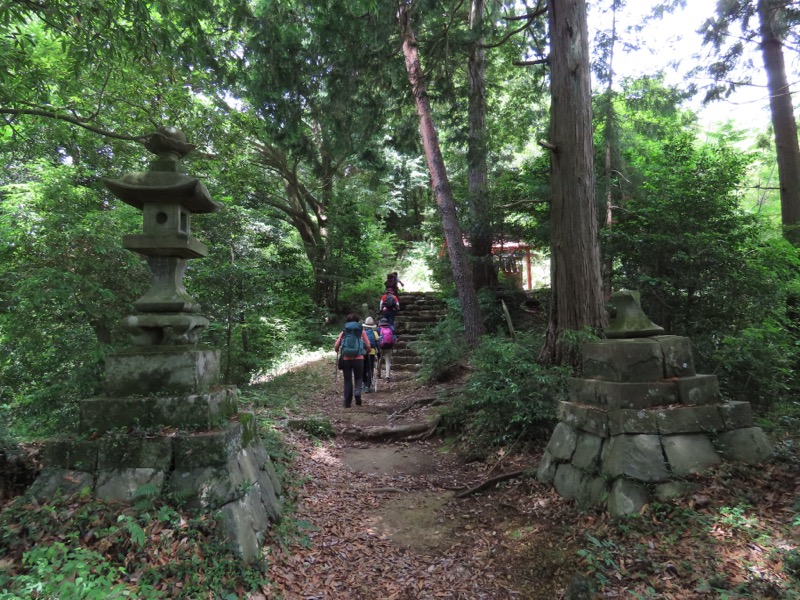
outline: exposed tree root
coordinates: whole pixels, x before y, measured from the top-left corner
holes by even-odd
[[[502,474],[486,480],[474,487],[461,492],[455,495],[455,497],[460,499],[487,489],[491,488],[504,481],[518,477],[524,474],[524,471],[520,470]]]
[[[389,416],[389,420],[393,420],[399,416],[408,412],[415,408],[426,406],[440,406],[449,404],[449,400],[448,397],[454,394],[447,394],[443,396],[428,396],[419,398],[397,410]]]
[[[343,489],[373,493],[388,493],[405,494],[409,491],[398,488],[392,487],[372,487],[368,485],[361,485],[342,483],[324,483],[323,481],[322,485],[339,489]]]
[[[363,441],[377,441],[406,439],[410,440],[421,439],[425,439],[421,436],[429,435],[438,425],[440,418],[439,416],[431,422],[421,423],[415,423],[407,425],[394,427],[376,427],[365,429],[354,427],[348,428],[341,431],[340,435],[350,438]]]

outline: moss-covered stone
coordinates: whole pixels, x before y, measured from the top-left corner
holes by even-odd
[[[105,392],[110,397],[129,397],[154,395],[165,396],[206,393],[219,383],[219,351],[194,347],[178,346],[154,346],[152,347],[139,347],[119,352],[106,358],[105,370]]]
[[[172,439],[165,436],[154,436],[150,437],[122,434],[120,435],[110,435],[100,439],[100,449],[98,453],[98,469],[104,470],[123,469],[144,469],[169,470],[172,460]]]
[[[191,433],[187,432],[178,434],[174,439],[174,464],[176,470],[189,470],[197,468],[223,466],[244,447],[245,427],[241,422],[235,421],[229,423],[223,428],[211,431]]]
[[[96,441],[81,439],[62,438],[47,440],[44,445],[42,455],[44,464],[48,466],[63,469],[87,472],[91,473],[96,469],[99,445]]]

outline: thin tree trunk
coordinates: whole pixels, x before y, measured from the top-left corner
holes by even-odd
[[[800,246],[800,148],[798,144],[797,127],[793,111],[792,99],[787,78],[781,41],[776,37],[773,27],[773,21],[775,10],[774,3],[769,0],[758,0],[758,13],[760,22],[761,46],[770,97],[770,106],[776,149],[780,187],[780,196],[784,237],[795,246]]]
[[[576,350],[564,342],[562,335],[565,331],[604,327],[607,322],[602,293],[597,211],[594,184],[590,70],[585,0],[550,0],[549,7],[551,87],[551,168],[552,190],[551,221],[551,283],[552,295],[550,319],[540,359],[547,362],[560,363],[574,363],[579,359]]]
[[[603,225],[604,229],[611,229],[613,221],[612,162],[612,127],[614,126],[613,87],[614,74],[613,69],[613,59],[616,40],[616,20],[618,1],[613,1],[612,6],[612,26],[607,68],[608,76],[606,91],[607,102],[606,107],[604,137],[605,150],[604,155],[605,201],[605,216]],[[604,303],[609,303],[612,292],[613,258],[607,252],[602,256],[601,271]]]
[[[401,0],[398,13],[403,41],[402,47],[406,66],[420,121],[420,131],[427,161],[431,176],[435,199],[441,218],[455,283],[462,309],[467,343],[473,347],[477,346],[484,331],[483,321],[461,232],[458,222],[455,205],[431,112],[430,103],[420,62],[416,42],[407,11],[407,5]]]
[[[469,204],[472,218],[471,243],[474,283],[477,290],[486,287],[494,289],[497,285],[497,275],[492,260],[493,235],[490,210],[488,203],[487,164],[485,64],[485,52],[483,46],[483,16],[485,8],[485,0],[472,0],[470,12],[470,28],[473,34],[473,46],[468,59],[468,120],[469,126],[467,155]]]

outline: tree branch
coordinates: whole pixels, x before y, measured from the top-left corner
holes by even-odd
[[[529,27],[533,21],[535,17],[530,16],[525,24],[509,32],[501,38],[498,42],[489,44],[481,44],[480,47],[484,49],[488,49],[497,47],[505,43],[509,39],[513,36]]]
[[[78,117],[61,114],[56,112],[37,109],[17,109],[0,107],[0,114],[16,116],[25,115],[38,116],[56,120],[61,120],[78,126],[87,130],[105,137],[142,143],[148,139],[150,134],[139,135],[135,136],[120,134],[93,126],[87,123],[82,119]]]
[[[461,492],[455,495],[456,498],[460,499],[473,494],[495,486],[499,483],[514,478],[524,475],[524,471],[520,470],[502,474],[487,480],[474,487]]]
[[[514,61],[512,64],[516,66],[530,66],[542,64],[549,64],[549,57],[545,57],[540,59],[520,61]]]
[[[518,206],[522,206],[530,204],[540,204],[549,203],[550,201],[546,199],[540,200],[524,200],[507,204],[499,206],[499,208],[504,209],[510,209],[514,208]]]

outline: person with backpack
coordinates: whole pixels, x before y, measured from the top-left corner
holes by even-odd
[[[388,320],[393,330],[395,318],[400,309],[400,303],[397,295],[388,288],[381,298],[379,305],[379,311],[382,320],[384,318]]]
[[[391,371],[392,355],[393,349],[397,341],[397,337],[394,332],[394,329],[386,318],[381,318],[379,322],[378,332],[379,338],[379,344],[380,352],[385,364],[385,372],[386,382],[389,383],[391,378]],[[377,377],[381,377],[381,373],[377,373]]]
[[[365,319],[363,327],[370,344],[370,352],[365,356],[364,371],[364,393],[369,393],[374,391],[373,378],[375,365],[379,356],[379,337],[376,325],[371,315]]]
[[[402,287],[404,286],[403,282],[399,280],[398,272],[388,273],[384,286],[387,292],[391,290],[396,296],[399,292],[398,284]]]
[[[334,345],[335,350],[339,356],[339,363],[344,379],[344,398],[343,407],[350,408],[354,396],[356,405],[362,405],[361,397],[362,391],[365,357],[372,349],[368,338],[355,314],[349,314],[346,318],[346,322]]]

